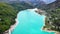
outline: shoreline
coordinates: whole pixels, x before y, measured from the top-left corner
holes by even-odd
[[[10,26],[9,33],[10,34],[11,34],[11,33],[15,28],[18,24],[18,22],[17,18],[15,19],[16,23],[15,24]]]
[[[40,29],[43,31],[50,32],[54,32],[56,34],[60,34],[60,32],[49,29],[48,31],[48,28],[43,28],[45,25],[45,21],[46,15],[44,19],[44,24],[42,28]]]
[[[50,32],[54,32],[56,34],[60,34],[60,32],[56,31],[46,28],[42,28],[42,31]]]
[[[16,20],[15,24],[11,25],[9,29],[2,33],[5,34],[11,34],[11,33],[15,28],[19,22],[18,21],[16,17],[15,22]]]
[[[60,32],[54,31],[52,30],[48,30],[48,28],[42,28],[45,26],[45,22],[44,21],[44,25],[41,29],[42,31],[51,32],[55,32],[55,34],[59,34]],[[18,23],[17,19],[14,20],[17,22],[13,25],[11,25],[9,31],[10,31],[9,34],[12,34],[10,33],[14,30]],[[44,20],[45,20],[45,19],[44,18]]]
[[[10,26],[9,33],[10,34],[12,34],[10,33],[14,30],[18,23],[18,21],[19,20],[15,19],[16,23],[15,24]],[[45,22],[44,21],[44,25],[41,29],[42,31],[51,32],[55,32],[55,34],[59,34],[60,32],[55,31],[51,30],[48,30],[48,28],[42,28],[45,26]],[[44,20],[45,20],[45,19],[44,18]]]

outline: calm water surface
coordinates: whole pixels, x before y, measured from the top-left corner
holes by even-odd
[[[39,15],[39,14],[34,11],[36,10],[22,10],[24,11],[20,11],[17,16],[17,20],[20,22],[18,24],[12,32],[12,34],[56,34],[53,32],[47,32],[40,29],[44,26],[45,19],[45,16],[43,15]]]

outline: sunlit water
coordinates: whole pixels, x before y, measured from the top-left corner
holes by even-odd
[[[12,32],[12,34],[54,34],[54,32],[48,32],[41,30],[45,23],[44,24],[45,20],[45,16],[43,15],[41,15],[35,12],[35,10],[22,10],[24,11],[20,11],[17,16],[17,20],[20,22],[18,24]]]

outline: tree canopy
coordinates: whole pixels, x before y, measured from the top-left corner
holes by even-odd
[[[6,3],[0,3],[0,34],[5,31],[9,29],[10,25],[14,24],[15,23],[15,19],[17,15],[18,11],[16,10],[10,5]]]

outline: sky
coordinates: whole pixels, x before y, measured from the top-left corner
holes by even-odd
[[[51,3],[57,0],[40,0],[43,1],[47,4]],[[20,0],[23,1],[36,1],[34,0]],[[39,0],[35,0],[37,1]]]
[[[48,4],[53,2],[57,0],[42,0]]]

